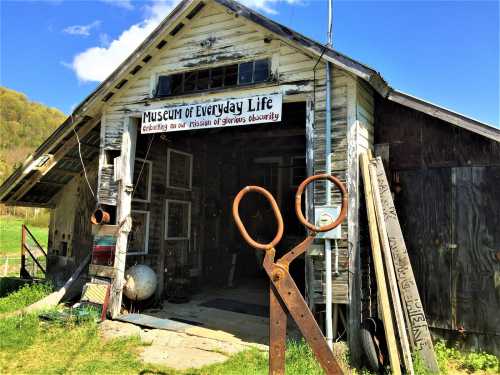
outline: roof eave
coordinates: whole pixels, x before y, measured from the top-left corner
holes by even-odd
[[[500,129],[471,118],[464,115],[427,101],[399,91],[391,89],[387,96],[387,99],[405,106],[427,114],[475,133],[488,138],[497,142],[500,142]]]

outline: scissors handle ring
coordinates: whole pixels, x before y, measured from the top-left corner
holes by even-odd
[[[348,200],[347,193],[345,186],[338,178],[327,174],[320,174],[318,175],[314,175],[307,178],[299,185],[296,195],[296,202],[295,206],[296,214],[300,222],[309,229],[314,232],[327,232],[337,227],[346,218],[347,212],[347,204]],[[307,221],[302,212],[302,195],[308,184],[316,180],[328,180],[337,186],[341,193],[342,199],[341,210],[336,220],[330,224],[320,227],[315,226]]]
[[[233,203],[232,211],[235,222],[241,234],[248,244],[257,249],[267,250],[275,247],[282,237],[284,229],[284,225],[282,216],[278,206],[274,198],[270,192],[263,188],[258,186],[247,186],[240,191],[236,196]],[[249,192],[256,192],[264,196],[270,204],[277,222],[278,226],[277,234],[271,242],[266,244],[260,243],[252,239],[248,233],[239,215],[239,204],[242,198]]]

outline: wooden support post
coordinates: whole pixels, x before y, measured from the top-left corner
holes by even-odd
[[[162,208],[161,211],[161,217],[160,224],[161,222],[160,235],[160,248],[159,257],[157,263],[157,270],[158,284],[157,288],[155,292],[155,297],[157,301],[161,304],[164,293],[165,279],[165,241],[166,211],[166,192],[164,188],[163,190],[160,203]],[[161,156],[162,166],[166,172],[167,161],[167,152],[163,152]]]
[[[349,197],[347,227],[348,227],[349,283],[349,300],[347,312],[347,336],[351,360],[354,365],[361,365],[362,349],[360,332],[361,328],[361,261],[360,255],[361,251],[360,243],[359,222],[360,200],[359,188],[360,184],[359,169],[359,152],[360,150],[358,136],[358,121],[355,120],[355,103],[349,102],[348,110],[349,112],[348,131],[347,135],[348,139],[348,160],[346,180]],[[356,98],[355,88],[348,84],[348,98]]]
[[[382,318],[389,354],[392,374],[401,375],[401,371],[398,352],[390,304],[389,297],[386,286],[384,266],[381,251],[376,219],[369,169],[368,154],[365,152],[360,155],[360,162],[362,174],[368,219],[370,239],[374,266],[378,291],[380,294],[380,303]]]
[[[133,118],[129,118],[126,122],[122,137],[121,154],[120,158],[121,164],[120,176],[117,203],[117,223],[119,228],[116,245],[114,267],[116,271],[116,275],[112,285],[110,304],[110,309],[111,317],[114,318],[120,314],[125,271],[128,236],[131,229],[131,206],[133,187],[133,179],[137,130],[137,124]]]
[[[338,334],[338,325],[339,309],[339,305],[336,303],[334,303],[333,306],[333,316],[332,329],[333,335],[332,335],[334,342],[337,338]]]
[[[370,177],[371,179],[375,210],[379,232],[383,256],[385,263],[393,308],[397,326],[403,360],[407,374],[414,375],[413,364],[410,347],[406,330],[405,319],[403,313],[397,281],[396,277],[384,218],[379,186],[377,176],[376,166],[371,160],[369,167]]]

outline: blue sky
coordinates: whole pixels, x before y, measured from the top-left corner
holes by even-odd
[[[336,49],[370,66],[380,72],[392,87],[459,112],[495,126],[499,126],[500,45],[499,34],[500,7],[498,1],[334,1],[334,45]],[[25,93],[32,99],[60,109],[67,113],[90,93],[129,49],[169,11],[177,0],[148,1],[114,0],[76,1],[72,0],[18,1],[2,0],[0,4],[0,84]],[[326,1],[302,0],[244,0],[245,3],[262,12],[267,16],[321,42],[326,40]]]

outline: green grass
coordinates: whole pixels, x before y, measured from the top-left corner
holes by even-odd
[[[455,347],[447,345],[445,341],[438,341],[435,346],[436,356],[437,356],[441,371],[443,373],[449,372],[448,369],[452,368],[469,372],[469,373],[483,371],[481,372],[500,374],[500,359],[494,355],[484,352],[479,351],[477,352],[463,352]]]
[[[21,238],[21,227],[24,222],[26,224],[37,240],[45,250],[47,249],[48,231],[48,227],[30,226],[26,220],[17,217],[9,216],[0,216],[0,256],[10,254],[20,254]]]
[[[205,367],[201,369],[193,370],[188,370],[183,374],[196,375],[268,375],[268,354],[255,349],[239,353],[233,356],[227,361],[223,363]],[[315,361],[314,355],[309,347],[305,342],[288,342],[286,356],[286,375],[320,375],[324,373],[316,360]]]
[[[440,371],[440,374],[456,374],[469,373],[500,374],[500,360],[497,356],[484,352],[464,352],[453,346],[448,345],[445,341],[441,340],[436,343],[434,347]],[[432,374],[425,366],[422,360],[419,356],[414,356],[414,369],[416,375],[428,375]]]
[[[236,354],[223,363],[185,371],[178,371],[160,366],[145,364],[139,358],[139,353],[142,347],[150,344],[142,343],[138,337],[105,341],[100,337],[97,324],[92,320],[76,320],[49,322],[42,321],[34,314],[0,319],[0,374],[125,374],[200,375],[266,375],[268,371],[268,355],[255,349]],[[442,374],[466,374],[470,373],[491,374],[499,374],[499,358],[486,353],[465,353],[440,341],[435,345],[436,353]],[[288,342],[286,357],[286,375],[319,375],[323,373],[308,345],[303,342]],[[4,298],[0,298],[0,312],[12,311],[25,306],[46,295],[51,290],[47,285],[28,285]],[[336,352],[342,367],[352,374],[370,375],[368,371],[347,368],[347,352]],[[428,374],[417,357],[415,364],[415,374],[420,375]]]
[[[142,363],[139,359],[138,352],[143,345],[137,337],[107,341],[103,341],[99,336],[97,325],[89,321],[78,324],[72,322],[54,324],[40,321],[36,315],[0,319],[0,329],[2,336],[0,343],[0,373],[5,374],[152,374],[179,375],[243,375],[268,374],[268,355],[255,349],[242,352],[231,357],[224,363],[186,371],[179,371],[159,366]],[[302,343],[290,344],[287,353],[287,374],[293,375],[312,374],[322,374],[308,347]]]
[[[0,299],[0,314],[14,311],[20,309],[29,305],[41,299],[52,292],[52,288],[50,285],[43,283],[39,283],[35,284],[27,284],[20,288],[20,289],[9,294],[5,297]]]
[[[253,350],[245,351],[229,358],[227,362],[193,370],[181,371],[143,363],[139,359],[138,353],[144,344],[136,337],[124,339],[105,341],[100,338],[97,324],[92,321],[46,322],[39,319],[37,315],[32,314],[0,319],[0,374],[150,374],[181,375],[235,374],[241,375],[268,374],[268,354]],[[308,346],[303,343],[289,343],[287,354],[287,374],[295,375],[310,374],[314,375],[322,373]],[[43,284],[27,285],[3,298],[0,298],[0,313],[12,311],[28,305],[50,293],[50,288]]]

